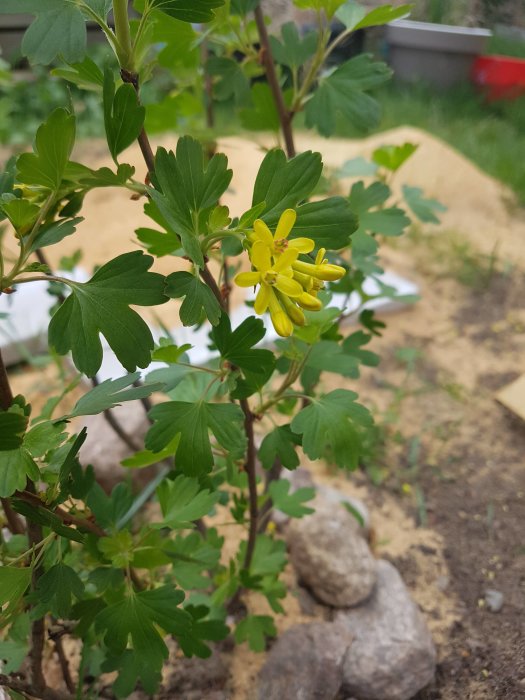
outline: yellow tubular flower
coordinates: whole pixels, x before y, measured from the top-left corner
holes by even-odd
[[[278,256],[288,249],[292,248],[297,250],[300,253],[310,253],[315,247],[314,241],[308,238],[301,237],[288,241],[287,239],[296,221],[297,216],[295,210],[291,209],[287,209],[282,214],[280,218],[274,235],[272,234],[265,222],[259,219],[254,222],[254,232],[251,238],[255,241],[260,241],[267,245],[273,256]]]
[[[335,281],[342,278],[345,275],[346,271],[343,267],[326,262],[324,259],[321,264],[313,264],[300,261],[295,261],[292,265],[293,272],[299,272],[319,280],[330,281]]]
[[[298,326],[304,326],[306,321],[304,314],[300,308],[296,305],[295,301],[299,304],[301,303],[301,299],[303,295],[296,300],[291,300],[290,298],[277,292],[277,297],[283,306],[287,314],[290,318],[293,323]]]

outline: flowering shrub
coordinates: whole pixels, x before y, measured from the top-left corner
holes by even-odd
[[[90,697],[103,689],[103,673],[117,671],[116,681],[104,689],[104,697],[127,697],[139,683],[149,694],[157,689],[171,636],[185,655],[209,656],[211,643],[230,634],[258,651],[276,631],[271,615],[247,615],[242,603],[246,590],[262,593],[275,614],[283,612],[285,545],[268,526],[273,507],[295,518],[309,513],[310,488],[291,493],[281,471],[298,467],[301,450],[312,459],[327,459],[346,470],[358,467],[361,441],[373,420],[349,388],[323,393],[319,381],[325,371],[355,380],[362,365],[375,366],[379,359],[365,347],[381,325],[364,305],[374,297],[363,290],[364,277],[379,275],[378,236],[400,235],[410,221],[402,209],[386,205],[391,193],[387,179],[414,150],[412,146],[378,150],[373,156],[380,178],[369,186],[357,181],[349,194],[310,201],[324,169],[320,154],[307,151],[296,156],[292,126],[295,115],[304,110],[307,127],[329,136],[337,113],[364,125],[379,117],[377,105],[367,91],[389,78],[388,68],[363,54],[325,72],[325,61],[338,43],[356,29],[382,24],[406,13],[408,7],[367,10],[353,0],[296,0],[296,6],[315,10],[319,28],[301,38],[294,26],[283,26],[281,38],[270,37],[258,0],[136,0],[137,18],[130,20],[127,0],[2,0],[0,13],[26,11],[36,16],[21,45],[31,62],[47,64],[58,58],[55,74],[101,95],[108,149],[115,165],[95,170],[71,159],[77,121],[71,108],[57,108],[37,130],[33,150],[10,160],[0,181],[0,213],[7,225],[0,258],[0,293],[7,295],[36,280],[49,280],[59,298],[49,325],[49,345],[57,355],[70,356],[79,376],[36,415],[26,397],[13,396],[4,364],[0,362],[0,488],[5,526],[0,549],[1,684],[11,692],[47,699]],[[276,147],[265,154],[254,185],[251,209],[232,213],[220,202],[233,177],[226,158],[188,135],[179,138],[175,152],[151,148],[146,127],[168,113],[178,126],[196,117],[188,107],[203,99],[209,121],[214,99],[233,99],[246,126],[280,131],[288,153]],[[143,207],[152,224],[135,232],[142,247],[105,262],[86,282],[55,274],[45,250],[75,233],[86,194],[100,187],[125,188],[131,195],[130,207]],[[105,494],[91,467],[78,461],[87,430],[72,434],[69,423],[73,418],[104,413],[119,436],[133,446],[134,440],[110,413],[112,408],[126,401],[143,401],[151,424],[144,442],[123,464],[132,470],[156,465],[156,477],[139,493],[124,481]],[[150,328],[133,307],[161,306],[179,298],[182,325],[207,327],[215,356],[204,365],[192,361],[191,348],[168,336],[155,343]],[[119,75],[85,56],[85,19],[99,24],[119,61]],[[174,73],[179,91],[160,104],[142,105],[141,86],[156,69]],[[227,561],[222,554],[223,536],[205,520],[213,512],[246,530],[237,552]],[[231,278],[237,286],[256,289],[253,315],[231,327]],[[44,648],[55,644],[68,693],[48,688],[43,673]],[[100,382],[96,378],[103,360],[102,335],[127,374]],[[404,196],[423,219],[432,217],[436,204],[411,187]],[[165,276],[150,270],[156,256],[183,259],[188,267]],[[95,381],[70,411],[63,408],[63,398],[79,383],[81,374]],[[72,675],[61,642],[68,635],[80,641],[80,661]],[[144,156],[145,172],[137,173],[121,156],[136,139]],[[268,314],[279,338],[273,346],[261,345],[269,331],[259,316]],[[329,23],[336,13],[347,29],[331,41]],[[348,331],[342,322],[351,314],[360,318],[362,329]],[[346,308],[353,292],[361,299],[357,308]],[[140,374],[154,360],[165,367]],[[343,294],[344,304],[335,304],[334,291]],[[379,296],[396,293],[383,285]]]

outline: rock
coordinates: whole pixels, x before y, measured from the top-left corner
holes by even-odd
[[[377,577],[376,570],[376,562],[371,553],[365,540],[361,537],[356,519],[343,508],[335,508],[330,504],[316,501],[314,505],[316,512],[303,518],[291,520],[286,535],[291,561],[301,581],[305,583],[316,597],[326,604],[336,607],[349,607],[364,601],[371,593]]]
[[[338,490],[328,486],[318,485],[317,490],[319,497],[328,502],[334,504],[340,504],[345,508],[345,503],[349,505],[351,510],[355,511],[359,517],[351,513],[362,529],[364,535],[368,535],[370,528],[370,514],[366,505],[360,500],[354,497],[349,496]],[[358,521],[360,517],[361,522]]]
[[[395,567],[387,561],[381,560],[377,563],[378,580],[373,594],[367,602],[360,607],[336,613],[335,620],[344,625],[355,638],[345,658],[343,689],[349,694],[357,696],[361,700],[408,700],[432,681],[435,672],[436,654],[433,642],[424,620]]]
[[[229,669],[221,654],[216,649],[208,659],[194,658],[176,658],[174,662],[168,679],[158,696],[158,700],[200,700],[204,698],[211,700],[227,700],[228,695],[223,691],[229,679]]]
[[[257,700],[333,700],[337,697],[342,681],[342,667],[345,655],[353,637],[342,626],[326,622],[314,622],[295,626],[283,634],[273,646],[259,674],[257,690]]]
[[[487,607],[491,612],[496,613],[500,612],[503,606],[504,600],[503,593],[497,590],[493,589],[487,589],[485,592],[485,600]]]
[[[118,436],[108,423],[103,414],[87,416],[76,423],[77,430],[84,426],[88,429],[87,438],[80,451],[79,457],[83,465],[93,465],[99,484],[108,492],[126,476],[130,475],[130,470],[121,466],[120,462],[134,453]],[[143,449],[143,439],[149,427],[149,423],[142,405],[137,401],[126,403],[112,409],[112,413],[122,427],[137,445],[137,449]],[[154,466],[139,470],[133,470],[132,474],[139,484],[146,483],[150,480],[155,472]]]

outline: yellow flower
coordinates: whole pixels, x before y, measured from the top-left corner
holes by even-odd
[[[291,265],[298,255],[297,249],[290,248],[282,253],[273,264],[270,248],[261,241],[256,241],[251,248],[250,254],[251,262],[256,271],[240,273],[233,279],[238,286],[245,287],[260,285],[253,308],[257,314],[262,314],[269,310],[272,322],[278,334],[284,337],[291,335],[293,331],[293,325],[288,314],[284,310],[278,298],[299,298],[303,293],[303,288],[296,280],[292,279],[293,273]]]
[[[254,222],[254,232],[250,238],[254,241],[260,241],[266,244],[270,250],[273,256],[279,256],[286,250],[291,248],[295,249],[300,253],[309,253],[314,249],[315,245],[314,241],[308,238],[301,237],[288,241],[288,237],[291,232],[297,217],[296,212],[292,209],[287,209],[282,214],[276,228],[275,234],[272,234],[265,222],[259,219]]]
[[[305,316],[302,310],[319,311],[322,307],[322,303],[317,297],[318,292],[324,287],[324,281],[333,281],[341,278],[346,272],[343,267],[331,264],[324,258],[326,250],[320,249],[313,264],[297,260],[300,253],[305,254],[311,252],[315,246],[314,241],[308,238],[298,238],[288,241],[288,237],[296,221],[296,211],[287,208],[281,216],[274,235],[262,220],[255,220],[254,225],[254,232],[248,237],[252,244],[249,254],[254,271],[239,273],[234,280],[236,284],[242,287],[260,286],[255,299],[254,309],[257,314],[263,314],[268,310],[275,329],[279,335],[286,337],[292,334],[294,325],[302,327],[305,323]]]

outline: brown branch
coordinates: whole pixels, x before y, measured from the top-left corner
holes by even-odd
[[[256,469],[256,454],[253,424],[256,416],[251,412],[247,399],[241,399],[240,404],[245,417],[244,423],[245,431],[248,441],[245,469],[248,477],[249,501],[249,512],[250,516],[248,540],[243,566],[243,570],[249,570],[254,552],[258,530],[258,513],[257,492]]]
[[[14,492],[14,496],[34,506],[44,508],[60,518],[63,523],[67,525],[74,525],[79,528],[87,530],[101,537],[106,537],[107,533],[99,525],[92,521],[85,518],[80,518],[73,515],[64,510],[59,507],[51,508],[41,501],[39,497],[28,490]]]
[[[35,620],[31,623],[31,647],[30,651],[31,669],[31,678],[32,684],[36,691],[40,693],[46,689],[46,683],[43,671],[43,653],[45,641],[45,616]],[[35,547],[41,543],[43,539],[43,531],[41,525],[26,518],[27,526],[28,542],[30,547]],[[43,569],[40,563],[32,569],[32,588],[33,592],[37,590],[39,580],[43,573]],[[28,481],[27,488],[27,493],[39,500],[35,492],[35,488],[32,481]]]
[[[8,527],[12,534],[25,534],[25,529],[24,524],[17,514],[13,509],[10,503],[8,498],[1,497],[0,501],[4,512]]]
[[[11,406],[13,402],[13,396],[7,374],[7,371],[0,351],[0,409],[7,411]]]
[[[155,157],[147,134],[144,128],[143,128],[140,133],[137,140],[147,167],[149,173],[153,173],[155,169]],[[136,73],[132,73],[122,68],[121,73],[121,77],[124,83],[128,83],[133,86],[137,94],[137,98],[140,104],[139,87],[139,77]]]
[[[8,676],[4,674],[0,674],[0,685],[25,695],[38,698],[42,700],[75,700],[73,695],[59,691],[46,687],[39,690],[32,684],[20,679]]]
[[[202,278],[210,288],[220,305],[222,310],[226,310],[225,301],[223,297],[215,279],[206,264],[204,264],[204,267],[199,270],[200,274]]]
[[[73,694],[76,692],[76,686],[71,675],[68,660],[64,651],[62,640],[62,635],[50,635],[54,643],[55,648],[61,669],[64,681],[69,692]]]
[[[265,473],[265,487],[264,491],[267,496],[269,488],[272,483],[280,478],[283,467],[280,459],[276,458],[271,468]],[[271,516],[273,508],[273,504],[272,500],[269,496],[261,508],[259,515],[258,533],[264,532],[267,523]]]
[[[265,70],[269,86],[272,93],[278,114],[288,158],[293,158],[296,154],[292,126],[293,113],[288,110],[285,104],[282,90],[278,79],[268,34],[264,19],[263,10],[259,4],[254,11],[255,19],[260,41],[261,49],[261,57]]]

